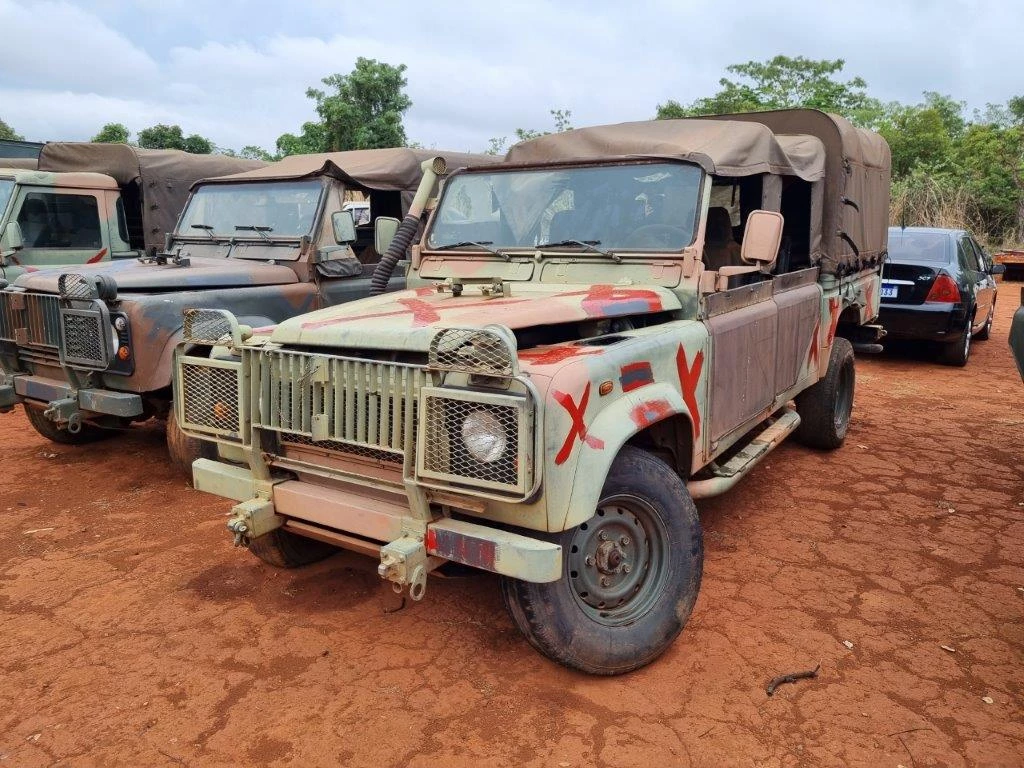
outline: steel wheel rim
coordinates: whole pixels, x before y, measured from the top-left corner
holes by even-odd
[[[652,504],[636,496],[623,494],[602,499],[593,518],[577,527],[569,544],[567,560],[570,589],[574,599],[585,615],[597,623],[607,626],[622,626],[635,623],[652,609],[664,592],[668,576],[669,550],[668,531]]]
[[[841,430],[846,422],[847,422],[852,411],[853,397],[853,370],[852,366],[844,365],[840,373],[839,384],[839,392],[835,402],[833,417],[834,421],[834,425],[837,430]]]

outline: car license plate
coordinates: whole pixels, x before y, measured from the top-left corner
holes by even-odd
[[[892,285],[882,284],[880,294],[882,298],[898,298],[898,285]]]

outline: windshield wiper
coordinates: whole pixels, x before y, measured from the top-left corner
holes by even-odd
[[[509,254],[498,249],[492,248],[493,241],[486,240],[484,241],[462,241],[433,247],[433,250],[440,251],[472,246],[498,256],[507,261],[511,260]]]
[[[214,227],[210,225],[204,224],[192,224],[191,227],[192,228],[204,230],[208,236],[212,239],[216,240],[217,238],[213,233]]]
[[[552,248],[562,246],[574,245],[582,248],[589,252],[597,253],[610,258],[616,263],[621,263],[621,257],[613,252],[597,247],[601,244],[601,240],[589,240],[565,239],[559,241],[543,243],[535,246],[537,249]]]
[[[234,229],[237,231],[251,231],[256,232],[262,239],[270,241],[271,238],[265,233],[273,231],[273,228],[269,226],[247,225],[236,225]]]

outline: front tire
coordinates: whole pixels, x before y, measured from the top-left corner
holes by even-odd
[[[191,478],[192,474],[192,463],[199,458],[216,459],[216,447],[211,443],[187,436],[177,424],[175,410],[172,404],[166,423],[166,439],[168,452],[173,465],[182,473]]]
[[[699,592],[703,563],[703,539],[696,509],[683,481],[666,463],[644,451],[628,445],[621,450],[608,473],[594,517],[557,537],[563,548],[563,575],[557,582],[538,584],[502,577],[502,594],[511,618],[533,647],[558,663],[590,674],[615,675],[638,669],[659,657],[678,636],[690,615]]]
[[[845,338],[835,337],[831,351],[828,366],[825,377],[795,397],[797,411],[801,418],[801,422],[795,433],[796,439],[810,447],[827,450],[837,449],[843,444],[851,419],[855,388],[855,362],[852,344]]]
[[[291,568],[309,564],[323,559],[339,551],[336,547],[323,542],[294,534],[281,528],[277,528],[270,532],[249,540],[247,546],[251,553],[268,564],[281,568]]]
[[[42,408],[25,403],[24,408],[27,419],[33,428],[42,436],[55,443],[66,445],[84,445],[106,439],[115,434],[115,430],[106,430],[91,424],[84,423],[78,432],[74,433],[62,428],[45,416]]]

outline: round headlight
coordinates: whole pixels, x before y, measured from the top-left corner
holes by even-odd
[[[472,457],[481,462],[489,463],[498,460],[505,451],[507,443],[505,431],[499,419],[492,412],[485,410],[474,410],[467,415],[462,426],[462,437],[466,449]]]

